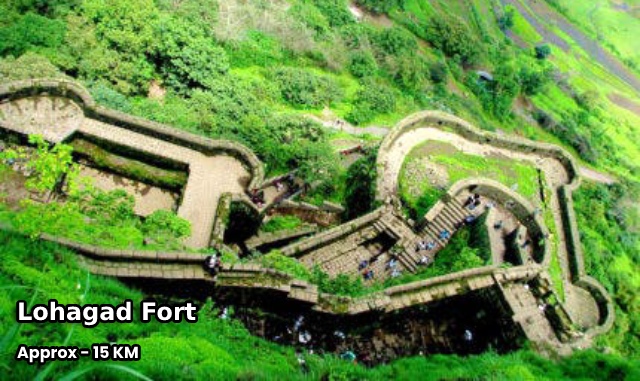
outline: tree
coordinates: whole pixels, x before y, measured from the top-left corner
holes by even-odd
[[[501,30],[504,31],[508,30],[512,28],[514,24],[514,21],[513,21],[515,10],[513,6],[508,6],[504,8],[504,13],[500,16],[498,20],[498,24]]]
[[[78,174],[78,168],[73,161],[72,152],[73,150],[71,146],[64,144],[58,144],[51,147],[44,139],[41,135],[29,135],[28,142],[36,147],[32,150],[28,150],[23,147],[15,149],[8,149],[0,154],[1,159],[25,160],[27,172],[30,172],[25,185],[27,189],[36,191],[40,193],[53,190],[62,181],[65,176],[72,189],[75,187],[75,180]]]
[[[527,95],[531,96],[539,93],[549,81],[549,71],[542,69],[538,69],[530,65],[525,64],[520,70],[518,75],[522,92]]]
[[[476,62],[480,54],[479,43],[465,23],[457,17],[453,16],[449,17],[435,17],[431,18],[427,27],[426,34],[429,42],[448,56],[459,60],[459,62],[465,65],[471,65]]]
[[[15,23],[7,27],[0,27],[0,55],[9,55],[18,56],[29,50],[43,48],[56,49],[63,43],[65,32],[65,23],[59,20],[52,20],[42,16],[32,13],[27,13],[19,18]]]
[[[226,74],[229,68],[229,63],[226,53],[222,48],[215,46],[212,39],[205,36],[202,30],[181,19],[164,17],[156,25],[158,38],[154,42],[153,56],[158,70],[162,73],[167,83],[175,89],[183,92],[197,87],[202,88],[207,88],[220,76]]]
[[[542,45],[537,45],[534,50],[535,50],[535,57],[542,60],[547,58],[551,53],[551,48],[546,44],[540,44]]]
[[[177,216],[174,212],[168,210],[160,209],[147,216],[142,225],[141,229],[145,235],[157,243],[165,243],[187,237],[191,234],[191,227],[190,222]]]

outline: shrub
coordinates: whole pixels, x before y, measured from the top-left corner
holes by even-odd
[[[287,11],[294,16],[298,20],[306,25],[315,31],[317,37],[322,37],[329,33],[330,29],[330,25],[328,21],[320,10],[312,4],[304,2],[297,2]]]
[[[534,49],[536,58],[541,59],[546,59],[551,53],[551,49],[548,44],[543,44],[541,45],[537,45]]]
[[[391,88],[383,84],[378,83],[372,80],[368,80],[363,83],[363,87],[357,92],[353,108],[346,117],[347,120],[358,125],[366,123],[373,119],[376,115],[389,113],[395,110],[397,93]]]
[[[315,0],[314,2],[316,7],[324,14],[332,28],[355,23],[355,19],[351,13],[347,8],[347,3],[343,0]]]
[[[376,44],[384,53],[391,55],[398,55],[414,53],[418,46],[415,37],[405,29],[400,27],[393,27],[391,28],[385,29],[378,33],[375,39]]]
[[[16,59],[12,57],[0,58],[0,81],[21,80],[35,78],[58,78],[63,79],[67,77],[58,70],[47,58],[32,52],[28,52]]]
[[[378,67],[376,61],[371,52],[367,50],[359,50],[351,53],[350,58],[349,69],[352,74],[356,77],[361,78],[369,76],[373,76],[377,73]]]
[[[184,91],[197,87],[204,88],[210,87],[211,82],[228,71],[229,63],[225,51],[221,48],[214,45],[213,40],[207,37],[198,29],[185,21],[173,18],[165,18],[156,25],[158,37],[155,41],[153,57],[158,69],[162,73],[167,84],[177,90]]]
[[[426,35],[430,43],[443,52],[444,54],[457,60],[464,65],[471,65],[476,62],[480,54],[479,43],[465,23],[457,17],[453,16],[449,17],[438,17],[431,18],[427,27]]]
[[[283,255],[279,250],[274,250],[260,258],[260,263],[265,267],[274,269],[291,275],[298,279],[309,280],[311,276],[310,271],[301,263],[296,259]]]
[[[372,12],[377,14],[388,13],[395,8],[404,9],[404,0],[357,0],[358,4],[364,7]]]
[[[283,215],[285,216],[276,216],[270,219],[266,223],[262,225],[261,230],[268,233],[286,230],[292,230],[297,228],[302,225],[302,220],[295,216]]]
[[[132,106],[128,98],[124,95],[116,91],[102,83],[98,83],[91,86],[89,90],[92,96],[96,102],[109,108],[127,113],[132,112]]]
[[[177,216],[174,212],[167,210],[160,209],[147,216],[141,228],[146,237],[150,238],[156,243],[167,243],[187,237],[191,234],[191,227],[190,222]]]
[[[304,69],[289,67],[285,67],[277,69],[273,73],[273,77],[280,88],[282,98],[293,106],[317,108],[331,103],[337,101],[342,98],[343,93],[337,82],[328,76],[319,75]]]
[[[370,47],[372,40],[375,40],[378,33],[373,27],[368,24],[358,23],[360,24],[349,24],[340,28],[339,32],[347,48],[354,49],[366,49]]]
[[[57,20],[52,20],[33,13],[27,13],[19,18],[14,24],[0,28],[0,56],[8,55],[19,56],[28,50],[43,48],[55,49],[61,46],[63,42],[66,29],[64,22]]]
[[[448,72],[446,64],[440,62],[432,64],[429,68],[429,72],[431,81],[437,84],[446,83],[448,76]]]

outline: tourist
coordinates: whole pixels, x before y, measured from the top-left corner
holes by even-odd
[[[221,266],[221,263],[219,257],[215,254],[205,258],[204,268],[211,274],[209,275],[215,276]]]
[[[307,344],[311,341],[312,336],[311,335],[308,331],[304,331],[298,334],[298,341],[302,344],[306,345]]]
[[[497,222],[494,225],[494,229],[496,229],[497,230],[502,228],[503,226],[503,221],[501,220]]]
[[[422,256],[419,262],[420,265],[428,265],[430,260],[429,257],[425,256]]]
[[[368,267],[369,263],[367,260],[362,260],[359,264],[358,266],[358,270],[361,271]]]
[[[395,268],[392,270],[391,277],[394,278],[399,277],[401,274],[401,270],[397,269],[399,268]]]
[[[374,274],[373,270],[372,270],[368,269],[370,270],[365,271],[363,275],[365,280],[371,280],[373,279],[375,274]]]
[[[469,216],[465,217],[464,221],[466,224],[470,224],[474,222],[476,218],[472,215],[467,215]]]
[[[431,250],[435,248],[435,244],[436,245],[434,241],[429,241],[431,242],[428,242],[426,246],[427,250]]]
[[[357,357],[355,353],[349,350],[350,351],[346,351],[341,354],[340,353],[340,358],[342,358],[342,359],[354,362],[356,361]]]
[[[473,196],[469,196],[465,202],[464,205],[464,207],[467,207],[471,205],[474,201],[474,200]]]
[[[393,258],[388,262],[387,267],[390,269],[395,269],[397,266],[397,260],[394,258]]]
[[[304,319],[304,316],[302,315],[300,315],[296,320],[294,324],[294,331],[298,331],[301,327],[303,323]]]
[[[445,240],[450,238],[450,233],[449,231],[445,229],[440,232],[439,237],[440,239]]]
[[[464,332],[464,340],[468,342],[471,342],[473,339],[473,335],[471,331],[467,329]]]
[[[345,340],[346,339],[346,335],[343,331],[339,330],[335,330],[337,331],[334,331],[334,336],[335,336],[341,340]]]

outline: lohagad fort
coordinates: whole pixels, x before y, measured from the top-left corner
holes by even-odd
[[[224,233],[230,223],[230,204],[240,202],[263,220],[274,207],[311,218],[317,223],[289,231],[256,235],[243,242],[248,249],[266,252],[273,247],[308,268],[319,268],[331,277],[346,275],[381,281],[399,274],[413,274],[438,261],[438,254],[460,230],[473,223],[486,233],[491,252],[487,265],[379,289],[359,297],[347,297],[321,292],[317,285],[284,272],[268,268],[255,261],[221,262],[219,271],[212,273],[203,266],[205,255],[191,251],[173,252],[104,248],[42,233],[38,238],[65,246],[77,252],[79,260],[93,274],[115,277],[138,284],[150,282],[157,286],[188,290],[195,285],[224,303],[260,307],[275,315],[303,316],[317,323],[316,337],[330,334],[333,326],[352,331],[352,347],[390,357],[421,352],[467,352],[494,347],[513,350],[527,340],[542,352],[567,354],[576,348],[589,348],[594,338],[612,328],[615,312],[607,291],[586,273],[572,197],[581,180],[577,164],[569,153],[557,146],[481,130],[452,115],[436,111],[423,111],[405,118],[384,136],[378,151],[376,197],[379,205],[374,211],[342,224],[333,223],[343,207],[329,202],[316,206],[283,197],[279,179],[266,179],[263,164],[251,150],[234,141],[212,140],[102,107],[80,86],[72,82],[41,79],[0,85],[0,125],[3,134],[43,136],[48,143],[82,142],[118,152],[154,166],[177,169],[187,174],[179,196],[173,198],[177,214],[191,223],[192,233],[184,245],[194,249],[239,250],[224,243]],[[421,219],[406,218],[398,195],[400,173],[407,154],[426,141],[447,143],[470,155],[529,163],[537,169],[540,187],[534,198],[524,196],[515,189],[490,178],[476,177],[456,179]],[[249,325],[249,330],[276,341],[284,329],[276,317],[268,323]],[[136,195],[136,212],[144,216],[159,205]],[[86,175],[99,175],[85,167]]]

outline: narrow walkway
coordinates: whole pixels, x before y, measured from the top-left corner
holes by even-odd
[[[91,119],[85,118],[79,106],[67,98],[41,96],[23,98],[0,104],[0,126],[25,134],[41,134],[49,141],[56,143],[63,141],[77,131],[87,135],[148,154],[188,165],[190,173],[177,214],[191,222],[192,234],[184,243],[190,248],[206,248],[209,244],[218,202],[223,193],[243,194],[251,176],[239,160],[227,155],[208,156],[192,149]]]

